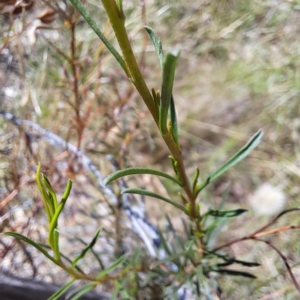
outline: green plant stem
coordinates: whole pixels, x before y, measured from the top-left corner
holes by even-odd
[[[159,119],[158,108],[147,86],[141,73],[137,62],[132,50],[125,26],[125,17],[118,9],[115,0],[101,0],[109,19],[119,44],[126,65],[127,73],[140,94],[152,115],[158,127],[159,127]],[[188,197],[191,208],[191,213],[190,217],[194,220],[198,233],[202,236],[202,229],[198,218],[199,214],[196,210],[196,196],[193,194],[189,180],[187,176],[182,158],[181,150],[174,140],[174,139],[170,131],[161,135],[174,158],[178,162],[178,166],[183,188]],[[202,238],[200,243],[203,245]]]
[[[59,266],[71,276],[76,279],[78,280],[82,280],[94,282],[98,284],[100,284],[108,281],[109,280],[113,281],[118,280],[123,277],[127,275],[127,273],[132,272],[134,269],[136,272],[140,272],[140,271],[145,269],[146,268],[143,264],[143,266],[138,266],[131,268],[126,268],[120,271],[120,275],[112,276],[108,274],[104,276],[100,279],[98,279],[95,277],[91,277],[87,275],[78,272],[72,268],[66,266],[61,260],[56,263]]]
[[[196,228],[197,232],[200,236],[200,246],[203,250],[204,246],[203,231],[201,223],[199,217],[201,212],[197,212],[196,205],[196,200],[197,196],[193,194],[191,186],[185,170],[185,167],[183,162],[181,150],[174,140],[172,135],[169,131],[166,135],[162,135],[163,138],[174,158],[178,163],[178,170],[180,174],[182,186],[188,198],[190,205],[191,210],[190,211],[190,216],[193,221],[194,221]]]
[[[95,281],[94,280],[94,279],[84,274],[78,272],[71,268],[66,266],[60,259],[57,263],[57,265],[61,267],[64,270],[70,275],[79,280]]]
[[[140,94],[152,115],[156,123],[158,124],[158,109],[144,80],[143,76],[140,71],[138,64],[134,55],[132,49],[126,30],[125,25],[125,18],[123,14],[119,12],[118,8],[116,4],[115,0],[102,0],[103,5],[109,18],[112,27],[115,33],[118,42],[121,49],[126,66],[128,74],[130,77],[130,79]]]

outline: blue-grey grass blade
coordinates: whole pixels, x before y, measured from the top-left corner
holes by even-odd
[[[56,300],[61,299],[61,296],[73,285],[76,280],[77,279],[74,279],[72,280],[60,288],[57,292],[47,299],[48,300]]]
[[[177,48],[172,52],[168,52],[165,56],[163,62],[162,88],[161,89],[161,100],[159,110],[159,127],[162,134],[166,134],[167,126],[167,122],[169,109],[171,98],[173,87],[174,80],[177,61],[179,57],[180,52]]]
[[[85,285],[77,288],[71,291],[67,294],[65,299],[68,300],[76,300],[82,298],[80,297],[92,290],[96,287],[97,283],[89,283]]]
[[[144,26],[144,27],[149,35],[155,48],[159,61],[161,67],[163,70],[163,58],[164,56],[163,51],[162,44],[160,40],[154,32],[152,28],[147,26]]]
[[[90,243],[85,247],[86,248],[82,250],[80,254],[76,257],[72,263],[72,268],[75,268],[77,264],[79,261],[80,260],[84,257],[89,250],[91,250],[96,243],[100,233],[101,229],[98,229],[94,237]]]
[[[122,194],[125,193],[137,194],[147,196],[153,197],[159,199],[172,205],[176,207],[185,213],[188,214],[188,210],[186,208],[179,204],[158,194],[156,193],[141,189],[133,188],[129,188],[122,191]]]
[[[104,270],[103,270],[97,274],[96,279],[98,280],[110,273],[114,270],[119,266],[123,264],[127,259],[128,254],[125,254],[120,257],[113,263],[107,268]]]
[[[115,48],[106,38],[98,27],[94,20],[91,17],[80,0],[70,0],[71,3],[76,7],[79,12],[97,35],[116,59],[127,75],[129,75],[126,65],[123,58],[121,56]]]
[[[103,183],[106,185],[117,179],[125,176],[132,175],[147,174],[154,175],[158,176],[163,177],[172,181],[176,183],[181,186],[181,184],[179,180],[163,172],[157,171],[152,169],[144,168],[127,168],[125,169],[116,171],[104,179]]]
[[[174,140],[177,145],[179,145],[178,129],[178,125],[176,112],[174,98],[172,94],[171,95],[170,108],[170,112],[171,128],[171,132]]]
[[[57,264],[57,261],[52,256],[48,254],[48,252],[43,249],[42,246],[39,245],[33,241],[26,237],[20,234],[13,232],[5,232],[4,235],[14,237],[19,239],[33,246],[34,247],[46,257],[50,260],[56,264]]]
[[[204,214],[202,218],[203,218],[208,215],[216,217],[224,217],[228,218],[238,216],[248,211],[244,209],[237,209],[235,210],[229,210],[225,211],[217,210],[210,210],[206,213]]]
[[[224,173],[243,159],[258,145],[263,135],[263,131],[259,130],[248,142],[244,147],[243,147],[229,160],[220,168],[214,173],[205,180],[199,187],[197,191],[197,194],[210,183]]]

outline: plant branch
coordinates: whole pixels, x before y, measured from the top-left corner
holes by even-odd
[[[125,18],[123,14],[119,11],[117,6],[115,0],[101,0],[108,16],[111,24],[122,52],[126,67],[129,78],[135,86],[148,108],[157,124],[159,123],[158,116],[158,109],[144,80],[143,76],[140,71],[138,64],[134,55],[132,49],[126,30],[125,25]]]

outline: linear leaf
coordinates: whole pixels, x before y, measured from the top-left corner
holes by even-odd
[[[159,61],[162,70],[164,70],[164,55],[161,41],[160,40],[154,32],[153,29],[147,26],[144,26],[144,27],[148,33],[152,41],[156,51]],[[171,132],[176,143],[178,146],[178,126],[176,112],[174,99],[172,94],[171,93],[170,106],[170,110],[171,128]]]
[[[88,251],[92,249],[92,248],[95,244],[96,243],[101,230],[102,229],[98,229],[94,237],[90,243],[84,248],[86,249],[83,249],[81,253],[76,257],[72,263],[72,268],[76,268],[75,267],[79,260],[80,260],[85,256]]]
[[[72,280],[68,283],[63,286],[49,298],[46,300],[57,300],[71,287],[76,280],[77,279],[74,279]]]
[[[179,57],[180,52],[177,48],[172,52],[168,52],[165,57],[163,61],[163,70],[162,81],[161,96],[161,100],[159,110],[159,127],[162,134],[166,133],[167,122],[168,114],[171,98],[172,93],[176,67],[177,61]]]
[[[80,0],[70,0],[71,2],[77,9],[89,25],[102,41],[108,49],[116,59],[127,75],[128,75],[128,72],[125,63],[123,59],[116,49],[114,47],[106,38],[98,27],[94,20],[91,17]]]
[[[66,296],[66,300],[74,300],[81,299],[79,298],[93,289],[95,288],[96,284],[94,283],[89,283],[85,285],[77,288],[69,292]]]
[[[193,191],[194,195],[196,193],[196,189],[198,181],[198,180],[200,173],[198,166],[196,169],[196,172],[194,176],[193,183]]]
[[[162,44],[160,40],[154,32],[152,28],[147,26],[144,26],[144,27],[149,35],[155,48],[156,52],[158,56],[159,62],[162,69],[163,67],[163,56],[164,58]]]
[[[58,228],[56,228],[53,233],[53,249],[56,259],[59,261],[61,257],[59,247],[59,232]]]
[[[4,235],[5,235],[17,238],[33,246],[34,247],[50,260],[56,264],[57,264],[57,261],[50,255],[39,245],[33,241],[22,235],[14,232],[5,232]]]
[[[44,204],[44,206],[48,219],[49,223],[50,222],[52,217],[51,212],[49,206],[49,197],[41,181],[41,165],[39,162],[38,165],[36,175],[36,179],[38,187],[39,190],[42,196]]]
[[[95,258],[98,262],[100,267],[102,268],[100,269],[104,269],[105,268],[103,263],[100,258],[98,254],[91,248],[91,251]],[[80,238],[76,237],[76,241],[77,240],[84,245],[87,246],[87,243],[85,242]],[[78,268],[78,266],[74,267],[77,268]]]
[[[68,180],[67,187],[66,185],[65,191],[59,204],[56,210],[54,215],[51,220],[49,231],[49,241],[54,241],[54,230],[57,228],[58,218],[60,215],[68,198],[72,188],[72,181],[70,180]]]
[[[123,10],[122,1],[123,0],[116,0],[116,2],[120,16],[123,18],[125,17]]]
[[[47,188],[49,192],[49,194],[51,195],[53,202],[53,206],[55,212],[55,208],[56,209],[58,204],[57,203],[57,198],[55,192],[54,192],[50,182],[47,177],[43,174],[42,175],[42,180],[44,184]]]
[[[116,300],[119,298],[117,297],[119,292],[122,288],[122,285],[117,281],[115,281],[114,284],[115,285],[111,298],[112,300]]]
[[[263,131],[259,130],[248,142],[244,147],[243,147],[229,160],[219,169],[205,180],[200,186],[197,192],[198,193],[210,183],[239,162],[247,156],[259,143],[263,135]]]
[[[113,263],[107,268],[99,273],[98,274],[96,278],[97,279],[99,280],[100,279],[108,274],[118,267],[118,266],[122,264],[126,261],[127,257],[127,254],[125,254],[120,257]]]
[[[179,204],[158,194],[146,190],[133,188],[129,188],[122,191],[122,194],[125,193],[137,194],[142,195],[153,197],[161,200],[173,205],[174,206],[178,208],[184,212],[184,213],[188,214],[188,212],[186,208]]]
[[[171,93],[170,109],[170,113],[171,127],[171,131],[173,138],[177,145],[179,144],[178,139],[178,125],[176,113],[174,98],[172,94]]]
[[[119,170],[113,173],[103,180],[104,185],[106,185],[119,178],[130,175],[147,174],[149,174],[158,176],[163,177],[172,181],[176,183],[181,186],[181,184],[179,180],[165,173],[158,171],[146,168],[125,168],[127,169]]]
[[[71,264],[72,262],[72,261],[68,256],[63,254],[64,253],[60,253],[61,257],[62,257]],[[51,250],[52,248],[47,244],[39,243],[40,246],[44,248],[49,249]],[[83,274],[84,274],[84,272],[80,267],[76,266],[76,270]]]
[[[215,210],[210,210],[202,216],[208,215],[216,217],[233,217],[238,216],[248,211],[244,209],[237,209],[235,210],[229,210],[225,211]]]

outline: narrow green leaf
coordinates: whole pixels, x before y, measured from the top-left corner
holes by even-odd
[[[115,285],[111,298],[112,300],[116,300],[118,299],[118,295],[121,289],[122,289],[122,285],[117,281],[115,281],[114,284]]]
[[[123,9],[122,0],[116,0],[116,2],[120,16],[121,18],[125,18],[124,12]]]
[[[44,184],[47,187],[49,194],[52,196],[51,201],[52,199],[53,213],[56,209],[58,204],[57,203],[57,198],[55,192],[54,192],[49,180],[48,179],[43,173],[42,175],[42,180]]]
[[[144,27],[149,35],[155,48],[156,52],[158,56],[159,62],[162,69],[163,69],[163,56],[164,58],[162,44],[160,40],[154,32],[152,28],[147,26],[144,26]]]
[[[152,97],[154,101],[157,108],[159,109],[160,101],[160,93],[159,96],[153,87],[151,90]]]
[[[136,264],[139,257],[142,249],[138,247],[134,250],[134,252],[130,260],[130,262],[129,266],[134,266]]]
[[[143,195],[153,197],[161,200],[173,205],[174,206],[178,208],[184,212],[184,213],[188,214],[188,212],[186,208],[179,204],[158,194],[145,190],[141,189],[129,188],[124,190],[123,189],[122,194],[127,193]]]
[[[197,192],[198,193],[210,183],[239,162],[247,156],[259,143],[263,135],[263,131],[259,130],[248,142],[244,147],[243,147],[228,161],[219,169],[205,180],[200,186]]]
[[[174,253],[172,252],[173,248],[170,244],[166,239],[165,237],[159,228],[158,229],[158,233],[160,237],[161,243],[161,245],[168,255],[167,258],[170,261],[174,260],[174,262],[178,267],[182,267],[181,266],[180,260],[178,255],[178,258],[177,256],[173,258]]]
[[[186,205],[188,202],[188,200],[182,195],[183,194],[179,192],[178,195],[179,193],[180,198],[181,198],[183,203]]]
[[[22,235],[14,232],[5,232],[4,235],[5,235],[17,238],[33,246],[34,247],[43,254],[43,255],[56,264],[57,264],[57,261],[51,256],[39,245],[33,241]]]
[[[176,112],[174,99],[173,95],[171,95],[170,108],[170,112],[171,128],[171,132],[174,140],[177,145],[179,145],[178,139],[178,126]]]
[[[174,254],[171,253],[164,259],[159,260],[155,261],[151,264],[151,268],[153,269],[162,264],[173,262],[179,267],[181,266],[180,264],[178,265],[175,263],[179,261],[181,257],[185,257],[186,255],[186,251],[181,251],[183,252],[177,252]]]
[[[53,250],[57,261],[59,261],[61,257],[59,247],[59,231],[56,227],[53,233]]]
[[[148,33],[152,41],[156,51],[159,61],[161,68],[164,74],[164,55],[161,41],[160,40],[154,32],[153,29],[147,26],[144,26],[144,27]],[[178,140],[178,126],[176,112],[174,99],[172,93],[172,87],[171,90],[170,109],[171,127],[171,131],[173,138],[177,145],[179,145]],[[176,59],[174,68],[176,65],[177,59]],[[165,70],[166,73],[170,70]],[[174,75],[173,77],[173,82],[174,80]],[[175,68],[174,70],[174,74],[175,72]]]
[[[217,238],[221,232],[223,228],[228,222],[229,219],[225,217],[220,218],[216,218],[209,226],[206,226],[206,222],[210,219],[206,217],[210,215],[203,215],[203,228],[205,228],[205,237],[207,245],[210,249],[217,242]],[[230,183],[228,186],[222,194],[222,200],[218,206],[217,210],[221,211],[223,208],[228,197],[230,190]]]
[[[159,127],[162,134],[166,134],[167,126],[167,122],[169,109],[171,98],[172,93],[176,67],[177,61],[179,57],[180,52],[177,48],[172,52],[168,52],[165,57],[163,61],[163,70],[162,81],[161,96],[161,100],[159,110]]]
[[[130,175],[147,174],[149,174],[158,176],[163,177],[172,181],[176,183],[181,186],[181,184],[179,180],[165,173],[158,171],[146,168],[125,168],[127,169],[119,170],[113,173],[103,180],[104,185],[106,185],[119,178]]]
[[[100,258],[98,254],[91,248],[91,251],[95,258],[98,262],[101,269],[104,269],[105,268],[103,263]],[[77,240],[84,245],[86,246],[89,245],[80,238],[76,237],[76,241]],[[79,266],[74,267],[77,269],[78,267]]]
[[[89,283],[81,287],[79,287],[69,292],[66,296],[66,300],[75,300],[80,299],[80,297],[87,293],[96,287],[96,283]]]
[[[215,210],[210,210],[202,216],[208,215],[216,217],[226,217],[226,218],[238,216],[248,211],[244,209],[238,209],[234,210],[229,210],[225,211]]]
[[[173,169],[176,175],[178,180],[181,182],[181,177],[178,167],[178,161],[176,161],[174,157],[170,155],[169,158],[171,162]]]
[[[36,175],[36,179],[38,187],[39,190],[42,196],[45,210],[47,215],[48,221],[49,222],[50,222],[52,217],[49,206],[48,201],[49,203],[49,198],[47,193],[41,181],[41,165],[39,162],[37,169]]]
[[[126,65],[123,59],[116,49],[114,47],[106,38],[98,27],[94,20],[91,17],[80,0],[70,0],[70,1],[76,8],[93,30],[98,36],[116,59],[127,75],[129,76],[129,74],[127,70]]]
[[[60,299],[60,298],[73,284],[76,280],[77,279],[74,279],[72,280],[63,286],[49,298],[46,300],[56,300]]]
[[[125,254],[120,257],[112,264],[107,268],[106,269],[101,271],[96,277],[97,281],[98,280],[110,273],[114,270],[120,265],[121,265],[125,262],[127,258],[127,254]]]
[[[168,255],[168,258],[171,254],[172,256],[172,251],[171,251],[169,243],[167,242],[165,237],[161,231],[160,228],[157,228],[158,233],[160,237],[161,245]]]
[[[193,181],[193,192],[195,195],[196,191],[198,180],[200,173],[199,169],[197,166],[196,171]]]
[[[177,233],[177,232],[174,227],[172,222],[168,214],[166,214],[166,218],[168,225],[168,227],[173,234],[176,235]]]
[[[70,180],[68,180],[67,187],[66,185],[65,191],[59,204],[51,221],[49,231],[49,241],[51,246],[54,246],[53,242],[55,239],[54,235],[54,231],[57,227],[58,221],[58,219],[63,209],[71,191],[72,187],[72,181]]]
[[[82,252],[76,257],[72,263],[72,268],[75,268],[76,264],[77,266],[78,261],[82,259],[86,254],[88,251],[92,249],[92,248],[95,244],[96,243],[101,230],[102,229],[98,229],[94,237],[90,243],[86,246],[84,250],[82,250]]]
[[[72,261],[68,256],[63,254],[64,253],[60,253],[61,257],[62,257],[68,262],[69,262],[71,265]],[[50,250],[52,249],[51,246],[47,245],[49,244],[38,243],[38,245],[46,249],[50,249]],[[76,266],[76,270],[82,274],[84,274],[84,272],[80,267]]]

